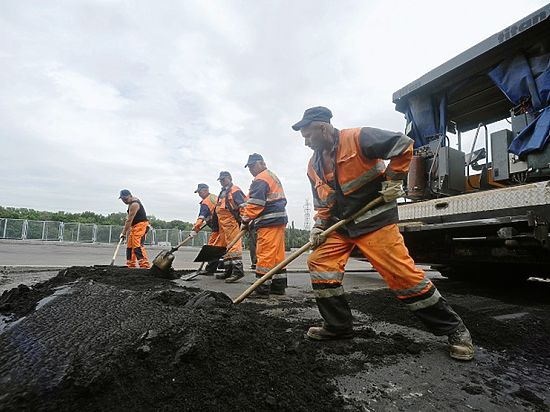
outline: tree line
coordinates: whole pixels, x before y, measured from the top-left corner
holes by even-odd
[[[23,208],[5,207],[0,206],[0,218],[19,219],[42,221],[54,221],[67,223],[71,222],[104,225],[123,226],[126,219],[127,214],[123,212],[104,215],[89,211],[77,213],[70,213],[62,211],[53,212],[49,211],[40,211],[32,209]],[[309,232],[305,230],[295,229],[293,223],[286,230],[285,239],[286,249],[300,247],[309,240]],[[165,221],[152,215],[147,217],[152,227],[156,229],[177,229],[187,231],[192,230],[193,224],[179,220]],[[208,227],[204,229],[210,231]],[[245,239],[245,244],[247,243],[247,239]]]
[[[0,218],[24,219],[31,220],[69,222],[84,223],[102,225],[115,225],[120,226],[124,225],[128,214],[124,212],[103,215],[88,211],[77,213],[70,213],[62,211],[53,212],[49,211],[40,211],[32,209],[22,208],[4,207],[0,206]],[[190,223],[179,220],[165,221],[152,215],[147,217],[152,226],[156,229],[170,229],[189,230],[194,226]]]

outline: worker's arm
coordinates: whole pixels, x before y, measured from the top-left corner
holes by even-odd
[[[125,237],[127,232],[130,230],[132,222],[135,216],[139,210],[139,204],[137,203],[132,203],[129,208],[127,220],[126,221],[123,229],[120,236]]]
[[[322,190],[322,188],[315,188],[315,182],[312,177],[308,175],[312,189],[313,199],[313,203],[314,209],[317,213],[314,217],[314,227],[325,229],[330,226],[331,214],[331,208],[334,203],[333,196],[327,196],[327,200],[322,201],[317,190]]]
[[[246,207],[247,199],[246,195],[244,194],[240,188],[233,193],[233,201],[234,203],[237,207],[237,214],[241,215],[240,214],[243,208]]]
[[[386,180],[404,180],[408,172],[413,153],[413,140],[407,136],[399,132],[394,132],[368,127],[361,128],[360,140],[360,144],[363,154],[368,158],[390,160],[389,164],[387,165],[385,174]]]
[[[197,232],[199,232],[203,223],[210,220],[211,216],[210,210],[206,204],[201,204],[199,215],[192,229],[192,231]]]
[[[241,214],[243,218],[243,221],[249,221],[254,219],[260,215],[265,208],[266,203],[267,199],[267,195],[269,191],[269,187],[268,183],[261,179],[255,179],[252,183],[250,187],[249,194],[249,198],[246,203],[246,206],[241,210]]]

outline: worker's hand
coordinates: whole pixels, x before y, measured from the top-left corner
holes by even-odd
[[[322,244],[326,239],[326,237],[322,234],[324,231],[324,229],[318,227],[314,227],[311,229],[309,241],[311,242],[313,248],[315,248]]]
[[[197,236],[198,232],[197,232],[193,230],[192,230],[189,235],[192,239],[193,238],[196,236]]]
[[[245,216],[241,216],[241,221],[240,230],[243,231],[243,230],[248,231],[249,229],[249,225],[251,221],[251,220],[249,217]]]
[[[124,233],[121,233],[119,237],[120,239],[120,240],[124,241],[126,237]]]
[[[382,182],[382,190],[378,192],[382,195],[385,202],[388,203],[392,202],[405,195],[405,193],[402,188],[403,184],[403,180],[390,180]]]

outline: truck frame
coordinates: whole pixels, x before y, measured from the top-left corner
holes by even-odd
[[[411,255],[417,263],[428,264],[448,278],[478,280],[483,279],[522,280],[532,276],[550,279],[550,246],[548,228],[550,219],[550,35],[550,3],[525,18],[497,33],[395,92],[392,98],[397,110],[406,116],[406,134],[415,140],[413,158],[406,185],[406,200],[399,205],[400,228]],[[462,133],[476,130],[471,147],[464,149]],[[489,133],[487,126],[508,119],[506,128]],[[474,150],[479,141],[484,145],[481,149]]]

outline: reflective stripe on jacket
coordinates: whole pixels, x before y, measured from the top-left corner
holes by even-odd
[[[246,206],[242,211],[242,215],[254,220],[254,227],[265,227],[281,225],[285,225],[289,222],[285,209],[287,202],[281,182],[274,173],[267,169],[259,173],[254,179],[250,187],[248,199]]]
[[[406,177],[413,152],[413,140],[403,134],[369,127],[351,129],[335,130],[336,137],[334,146],[331,152],[333,170],[324,170],[322,152],[315,151],[309,163],[307,173],[313,190],[314,207],[316,211],[315,226],[326,228],[337,220],[348,217],[379,195],[382,180],[401,180]],[[398,219],[396,202],[383,205],[370,212],[368,219],[356,221],[345,226],[342,232],[348,236],[355,237],[371,232],[391,223],[396,223]],[[390,160],[386,168],[384,160]]]
[[[200,202],[200,208],[199,215],[192,230],[198,231],[204,222],[206,221],[208,226],[214,231],[218,231],[218,224],[217,217],[215,213],[215,208],[218,200],[216,196],[210,193],[207,197]]]

